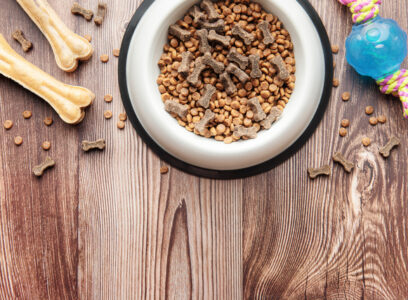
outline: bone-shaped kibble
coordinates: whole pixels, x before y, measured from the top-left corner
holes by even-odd
[[[215,21],[220,18],[220,17],[213,4],[212,1],[208,0],[203,0],[200,5],[200,6],[207,14],[208,20],[212,22]]]
[[[324,176],[322,175],[329,176],[331,175],[331,167],[328,165],[326,165],[319,168],[308,168],[309,177],[312,179],[314,179],[318,177],[319,176]]]
[[[212,85],[210,84],[206,84],[204,88],[204,93],[203,95],[197,103],[199,105],[205,108],[208,108],[209,106],[210,101],[212,97],[215,93],[216,92],[216,88]]]
[[[255,127],[251,127],[247,128],[241,125],[238,125],[234,127],[233,137],[238,138],[238,139],[244,137],[251,139],[253,139],[257,137],[257,128]]]
[[[188,107],[187,105],[183,105],[173,100],[167,100],[165,103],[165,110],[170,113],[173,113],[177,115],[181,118],[185,118],[187,116],[188,112]]]
[[[192,53],[188,51],[186,51],[181,54],[182,58],[182,61],[177,71],[185,77],[187,77],[189,73],[190,67],[190,65],[194,57]]]
[[[199,40],[200,46],[199,44],[199,49],[202,54],[204,54],[211,51],[211,47],[208,42],[208,30],[204,29],[203,29],[196,31],[197,36]]]
[[[263,120],[266,118],[266,114],[263,110],[260,104],[258,97],[254,97],[247,101],[248,106],[250,107],[254,114],[254,120],[258,122]]]
[[[63,71],[70,72],[75,71],[78,66],[78,61],[88,60],[93,55],[93,48],[87,39],[76,34],[69,29],[67,27],[48,3],[47,0],[16,0],[42,32],[49,42],[54,53],[57,64]]]
[[[20,43],[24,52],[28,52],[32,47],[32,43],[25,38],[23,32],[20,30],[16,30],[12,35],[13,39]]]
[[[349,161],[339,152],[338,152],[334,154],[332,158],[334,162],[336,162],[342,165],[346,172],[351,173],[355,165],[350,161]]]
[[[169,34],[170,34],[176,37],[180,40],[184,42],[189,40],[191,38],[191,34],[190,32],[186,30],[181,28],[179,25],[175,24],[174,24],[169,27]]]
[[[45,161],[38,165],[33,167],[33,172],[35,176],[40,177],[44,174],[45,170],[54,166],[55,165],[55,161],[51,158],[47,156],[45,160]]]
[[[265,129],[269,129],[271,128],[273,123],[274,123],[278,120],[282,113],[282,112],[279,108],[275,107],[273,107],[270,112],[269,115],[259,124]]]
[[[105,3],[98,3],[98,7],[97,14],[94,20],[94,23],[99,26],[102,25],[103,22],[106,15],[107,9],[107,4]]]
[[[231,33],[236,36],[238,36],[243,40],[246,45],[250,45],[255,39],[254,35],[253,35],[245,30],[241,25],[235,25],[232,29]]]
[[[192,73],[188,76],[187,81],[191,84],[195,86],[197,85],[199,81],[199,77],[202,72],[206,67],[206,66],[203,62],[203,57],[200,57],[196,59],[194,63],[194,68]]]
[[[394,136],[392,136],[392,137],[389,141],[384,147],[380,149],[380,153],[384,158],[388,158],[390,155],[392,150],[396,147],[400,145],[400,139]]]
[[[210,30],[210,31],[207,38],[210,41],[217,42],[221,44],[225,47],[227,47],[230,45],[231,37],[227,36],[220,35],[215,32],[215,30]]]
[[[219,74],[223,72],[225,67],[224,63],[216,61],[211,55],[208,51],[202,58],[202,62],[207,66],[211,67],[213,69],[215,73]]]
[[[238,78],[241,83],[246,83],[250,78],[247,74],[236,65],[233,63],[231,63],[227,66],[226,71],[226,72],[234,75]]]
[[[238,53],[234,47],[233,50],[232,48],[227,56],[227,58],[230,62],[234,62],[238,64],[242,70],[245,70],[247,68],[249,61],[248,57],[245,56]]]
[[[251,78],[260,78],[262,75],[262,73],[259,66],[260,56],[257,54],[253,54],[249,56],[249,60],[251,67],[251,72],[250,74]]]
[[[95,96],[92,92],[85,88],[72,86],[62,83],[29,62],[15,52],[6,41],[0,33],[0,73],[13,80],[40,97],[50,104],[59,115],[64,122],[71,124],[78,124],[85,116],[84,108],[88,107],[93,101]]]
[[[271,33],[269,27],[269,23],[266,21],[262,21],[262,22],[258,24],[258,28],[262,31],[264,39],[263,38],[263,43],[266,45],[272,44],[275,42],[275,38],[274,37]]]
[[[216,32],[220,32],[220,33],[224,32],[225,24],[224,20],[220,19],[213,23],[211,23],[207,21],[200,21],[199,23],[200,27],[209,30],[215,30]]]
[[[197,24],[201,21],[205,20],[206,19],[206,15],[200,10],[198,6],[196,6],[196,5],[192,7],[189,12],[190,14],[194,19],[194,23],[198,23]]]
[[[227,72],[223,72],[219,77],[223,85],[225,90],[228,95],[234,94],[237,90],[237,89],[229,74]]]
[[[202,119],[195,125],[195,129],[201,134],[203,134],[206,128],[209,124],[211,122],[215,119],[215,115],[211,110],[207,109]]]
[[[276,56],[270,60],[271,63],[278,68],[278,77],[282,80],[287,80],[290,76],[290,74],[286,66],[286,65],[281,56],[277,55],[279,56]]]
[[[71,9],[71,13],[75,15],[79,15],[86,19],[87,21],[91,21],[93,17],[93,11],[91,10],[86,9],[80,6],[79,3],[75,2],[74,3]]]
[[[104,139],[99,139],[95,141],[88,141],[86,140],[82,141],[82,150],[86,152],[97,149],[101,150],[105,149],[106,145],[106,143]]]

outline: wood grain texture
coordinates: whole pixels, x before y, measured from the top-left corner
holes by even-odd
[[[333,44],[341,45],[335,72],[341,84],[334,92],[324,119],[311,139],[294,157],[270,172],[244,180],[224,181],[201,179],[172,168],[166,176],[159,173],[162,162],[148,149],[128,123],[124,131],[116,129],[117,115],[123,111],[117,83],[117,59],[112,56],[112,49],[118,48],[128,22],[141,0],[107,1],[109,9],[104,25],[98,27],[70,14],[71,1],[49,0],[67,24],[78,33],[92,35],[96,54],[73,74],[65,74],[57,68],[51,50],[44,37],[14,1],[5,1],[0,11],[0,31],[18,52],[23,53],[10,34],[19,27],[34,44],[34,49],[24,57],[64,82],[85,86],[96,93],[97,98],[81,125],[74,127],[64,125],[46,104],[7,79],[0,77],[0,122],[11,118],[15,124],[11,131],[1,131],[0,151],[0,299],[408,299],[408,213],[407,150],[404,135],[408,129],[408,123],[402,119],[399,101],[390,97],[381,95],[373,82],[357,75],[345,61],[343,44],[352,26],[349,13],[334,0],[311,0],[326,26]],[[305,168],[330,163],[332,153],[341,151],[358,165],[350,176],[335,164],[331,178],[308,179]],[[39,146],[45,140],[51,140],[52,146],[49,154],[57,161],[56,167],[39,180],[31,176],[31,167],[47,155]],[[382,6],[382,16],[396,19],[403,28],[408,29],[406,1],[388,0]],[[82,139],[102,138],[108,140],[105,152],[83,153],[78,146]],[[393,133],[402,137],[402,145],[385,161],[377,151]],[[371,127],[364,113],[365,105],[374,105],[377,114],[386,114],[387,124]],[[344,117],[351,120],[349,135],[344,139],[338,136],[339,123]],[[360,144],[363,136],[369,136],[374,143],[366,149]],[[95,11],[98,1],[88,0],[79,2]],[[340,97],[343,91],[351,91],[352,99],[345,104]],[[22,147],[14,147],[13,138],[17,135],[25,138]],[[45,127],[41,120],[52,115],[55,121],[53,126]],[[34,111],[31,120],[24,120],[20,114],[26,109]],[[107,121],[103,118],[103,111],[113,110],[114,119]],[[99,56],[106,53],[110,55],[109,64],[100,64]],[[111,104],[104,103],[103,96],[109,92],[115,97]]]

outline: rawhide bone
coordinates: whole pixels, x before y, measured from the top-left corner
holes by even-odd
[[[239,139],[240,138],[245,137],[251,139],[253,139],[257,137],[257,128],[255,127],[251,127],[247,128],[241,125],[239,125],[234,127],[233,136],[234,137]]]
[[[381,148],[379,152],[384,158],[388,158],[390,155],[392,150],[396,147],[400,145],[400,139],[394,136],[392,136],[392,137],[388,143],[382,148]]]
[[[209,124],[211,122],[215,119],[215,115],[211,110],[207,109],[202,119],[195,125],[195,129],[201,134],[203,134],[206,128]]]
[[[263,110],[260,104],[258,97],[254,97],[247,101],[248,106],[250,107],[254,114],[254,120],[258,122],[263,120],[266,118],[266,114]]]
[[[324,176],[322,175],[329,176],[331,175],[331,167],[328,165],[326,165],[319,168],[308,168],[309,177],[312,179],[314,179],[318,177],[319,176]]]
[[[32,43],[25,38],[23,32],[20,30],[16,30],[12,35],[13,39],[14,39],[18,42],[19,42],[24,52],[28,52],[32,47]]]
[[[216,10],[213,3],[209,0],[203,0],[200,5],[200,6],[206,13],[209,21],[213,22],[220,18],[220,16]]]
[[[279,56],[276,56],[270,60],[271,63],[278,68],[278,77],[282,80],[287,80],[290,76],[290,74],[288,70],[287,69],[286,65],[281,56],[277,55]]]
[[[187,81],[191,84],[195,86],[197,85],[199,81],[199,77],[202,72],[206,67],[206,66],[203,62],[203,57],[199,57],[195,60],[194,64],[194,68],[192,73],[188,76]]]
[[[93,103],[95,96],[91,91],[82,87],[72,86],[62,83],[29,62],[15,52],[0,33],[0,73],[13,80],[43,99],[50,104],[59,115],[63,121],[69,124],[76,124],[82,121],[85,115],[84,109]]]
[[[196,31],[197,36],[199,40],[199,49],[202,54],[204,54],[211,51],[211,47],[208,42],[208,30],[204,29],[201,29]]]
[[[273,123],[274,123],[278,120],[282,113],[282,112],[279,108],[275,107],[273,107],[270,112],[269,115],[259,124],[265,129],[269,129],[271,128]]]
[[[272,44],[275,42],[275,38],[274,37],[271,33],[269,27],[269,23],[266,21],[262,21],[262,22],[258,24],[258,28],[262,31],[264,39],[263,40],[263,44],[267,45]]]
[[[75,15],[79,15],[86,19],[87,21],[91,21],[93,17],[93,11],[91,10],[86,9],[81,6],[80,5],[78,2],[74,2],[74,3],[71,9],[71,13]]]
[[[332,158],[334,162],[341,164],[346,172],[351,173],[351,172],[355,166],[352,162],[347,160],[340,152],[338,152],[334,154]]]
[[[204,21],[206,19],[206,15],[201,11],[197,5],[196,5],[192,7],[189,12],[190,14],[194,19],[193,21],[198,24],[200,21]]]
[[[167,100],[165,103],[165,110],[170,113],[173,113],[177,115],[181,118],[185,118],[187,116],[188,112],[188,107],[187,105],[183,105],[173,100]]]
[[[256,55],[253,54],[249,56],[249,61],[251,65],[251,71],[250,75],[252,79],[260,78],[262,75],[262,73],[259,66],[260,57],[257,53]]]
[[[177,71],[185,77],[187,77],[189,73],[190,69],[190,65],[194,57],[192,53],[188,51],[186,51],[182,53],[182,61]]]
[[[35,176],[40,177],[44,174],[45,170],[54,166],[55,165],[55,161],[51,158],[47,156],[45,160],[40,164],[36,166],[33,167],[33,172]]]
[[[107,4],[105,3],[98,3],[98,7],[97,14],[94,20],[94,23],[99,26],[102,25],[103,22],[106,15],[107,9]]]
[[[224,89],[228,95],[234,94],[237,90],[237,89],[229,74],[227,72],[223,72],[219,77],[224,87]]]
[[[207,52],[202,58],[202,63],[212,68],[213,69],[215,73],[219,74],[223,72],[225,67],[225,65],[221,62],[216,61],[211,55],[211,54]]]
[[[201,28],[209,30],[214,30],[221,33],[224,32],[225,24],[224,20],[220,19],[213,23],[211,23],[207,21],[202,21],[202,20],[198,23]]]
[[[217,34],[215,30],[210,30],[208,35],[207,38],[210,41],[217,42],[221,44],[225,47],[228,47],[230,43],[231,39],[231,37],[227,36],[225,36]]]
[[[99,149],[100,150],[104,150],[106,146],[106,143],[104,139],[99,139],[95,141],[88,141],[86,140],[82,141],[82,150],[86,152],[93,150]]]
[[[212,85],[210,84],[206,84],[204,88],[204,93],[202,97],[198,100],[197,104],[205,108],[208,108],[211,99],[215,93],[216,92],[216,88]]]
[[[245,56],[238,53],[235,48],[232,48],[227,56],[227,59],[231,62],[233,62],[239,65],[242,70],[244,70],[247,68],[249,61],[248,57]]]
[[[169,34],[170,34],[176,37],[180,40],[184,42],[190,40],[191,36],[191,34],[190,32],[186,30],[181,28],[179,25],[175,24],[174,24],[169,27]]]
[[[255,39],[255,38],[252,34],[248,32],[240,25],[235,25],[232,29],[231,33],[236,36],[238,36],[243,40],[246,45],[250,45]]]
[[[233,63],[231,63],[227,66],[226,71],[226,72],[234,75],[238,78],[241,83],[246,83],[250,78],[247,74],[236,65]]]
[[[62,71],[71,72],[75,71],[78,66],[78,61],[88,60],[93,55],[93,48],[87,39],[76,34],[69,29],[51,7],[46,0],[16,0],[19,4],[42,32],[49,42],[54,53],[57,64]]]

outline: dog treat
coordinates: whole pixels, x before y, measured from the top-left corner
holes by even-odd
[[[215,30],[210,30],[208,35],[207,38],[208,40],[213,42],[217,42],[221,44],[225,47],[227,47],[230,45],[231,37],[227,36],[225,36],[217,34]]]
[[[350,125],[350,121],[347,119],[343,119],[341,122],[341,126],[345,128],[349,127]]]
[[[326,165],[319,168],[308,168],[309,177],[312,179],[314,179],[318,177],[319,176],[330,176],[331,174],[331,167],[328,165]]]
[[[370,117],[369,120],[370,125],[374,126],[378,124],[378,119],[375,117]]]
[[[226,72],[232,74],[238,78],[241,83],[243,83],[247,82],[250,78],[249,76],[236,65],[234,63],[230,63],[226,69]]]
[[[106,119],[111,119],[113,115],[112,111],[108,110],[107,109],[104,113],[105,120]]]
[[[266,21],[262,21],[262,22],[258,24],[258,28],[262,31],[264,39],[263,38],[263,43],[266,45],[272,44],[275,42],[275,38],[274,37],[271,33],[269,27],[269,23]]]
[[[220,17],[215,8],[213,3],[209,0],[203,0],[200,5],[200,6],[206,13],[209,21],[213,22],[220,18]]]
[[[99,26],[102,25],[103,22],[107,12],[107,4],[105,3],[98,3],[98,7],[97,14],[94,20],[95,24]]]
[[[194,19],[193,21],[198,24],[200,21],[204,21],[206,19],[206,15],[200,10],[200,8],[196,5],[192,7],[189,12],[190,14]]]
[[[126,113],[123,113],[119,114],[119,120],[122,121],[126,121],[127,119],[127,114]]]
[[[43,122],[45,122],[43,123],[47,126],[51,126],[53,124],[53,120],[52,117],[46,117]]]
[[[16,136],[14,139],[14,141],[15,145],[20,146],[21,144],[22,146],[23,140],[21,136]]]
[[[10,120],[6,120],[3,124],[4,128],[7,130],[11,129],[13,126],[13,122]]]
[[[254,35],[246,31],[245,30],[241,25],[235,25],[232,29],[231,33],[236,36],[238,36],[243,40],[246,45],[251,45],[252,43],[255,39]]]
[[[91,21],[93,17],[93,11],[91,10],[86,9],[80,6],[79,3],[75,2],[74,3],[71,9],[71,13],[75,15],[79,15],[83,17],[88,21]]]
[[[120,55],[120,49],[113,49],[112,53],[114,55],[112,56],[119,57]]]
[[[169,172],[169,168],[166,166],[162,166],[160,169],[160,173],[163,174],[163,175],[168,173]]]
[[[204,134],[204,132],[206,128],[209,124],[211,122],[215,119],[215,115],[211,110],[207,109],[202,119],[195,125],[195,129],[201,134]]]
[[[55,166],[55,161],[51,158],[48,155],[45,160],[45,161],[40,164],[36,166],[34,166],[33,171],[34,175],[38,177],[41,177],[47,169],[52,167]]]
[[[191,84],[195,86],[197,85],[199,81],[199,77],[202,72],[206,67],[207,66],[203,63],[203,59],[204,58],[200,57],[196,59],[194,63],[194,69],[192,73],[187,77],[187,81]]]
[[[102,150],[104,150],[106,146],[105,140],[103,139],[99,139],[95,141],[88,141],[86,140],[82,141],[82,150],[86,152],[97,149]]]
[[[20,43],[24,52],[28,52],[32,47],[32,43],[26,39],[22,31],[20,30],[16,30],[12,35],[13,39]]]
[[[259,124],[265,129],[269,129],[273,126],[271,125],[276,122],[280,117],[282,113],[282,112],[279,108],[275,107],[273,107],[270,112],[269,115]]]
[[[49,103],[59,115],[63,121],[69,124],[76,124],[81,122],[85,115],[84,109],[93,103],[95,96],[92,92],[82,87],[70,86],[59,81],[30,63],[15,52],[0,33],[0,73],[9,78],[12,79]]]
[[[241,69],[244,70],[248,67],[249,61],[248,57],[245,56],[238,53],[234,47],[233,50],[232,48],[227,56],[227,59],[231,62],[238,64]]]
[[[177,115],[181,118],[185,118],[187,116],[188,112],[188,107],[185,105],[180,104],[173,100],[167,100],[165,103],[165,110],[170,113],[173,113]]]
[[[265,119],[267,117],[260,104],[258,97],[254,97],[254,98],[249,99],[247,103],[249,107],[250,107],[254,114],[253,119],[256,121],[261,121]]]
[[[169,34],[170,34],[176,37],[180,40],[184,42],[188,41],[191,37],[191,33],[189,31],[182,29],[179,25],[175,24],[174,24],[169,27]]]
[[[27,110],[22,113],[24,119],[30,119],[32,116],[32,112]]]
[[[223,85],[225,90],[228,95],[234,94],[237,90],[237,89],[229,74],[226,72],[225,72],[220,75],[220,79]]]
[[[253,54],[249,56],[249,60],[251,67],[251,71],[250,75],[252,79],[260,78],[262,75],[262,73],[259,67],[260,56],[257,54],[255,55]]]
[[[107,63],[109,60],[109,55],[105,54],[104,54],[100,56],[100,59],[102,63]]]
[[[208,30],[204,29],[203,29],[196,31],[196,33],[200,43],[199,49],[202,54],[204,54],[211,51],[211,47],[208,42]]]
[[[286,65],[281,56],[278,55],[271,59],[271,63],[278,68],[278,75],[281,80],[286,80],[290,77],[290,73],[287,68]]]
[[[348,132],[347,129],[342,127],[341,129],[340,127],[339,134],[341,137],[345,137],[346,136]]]
[[[192,53],[188,51],[184,52],[183,52],[181,56],[182,56],[182,61],[177,71],[185,77],[187,77],[189,73],[190,67],[190,65],[194,57]]]
[[[223,72],[225,67],[225,66],[223,63],[219,62],[212,58],[211,54],[207,52],[204,56],[203,55],[202,61],[205,65],[211,67],[214,71],[215,73],[219,74]]]
[[[216,92],[216,88],[212,85],[208,84],[206,84],[204,88],[204,94],[197,103],[200,106],[206,108],[210,107],[209,106],[210,101],[212,97],[215,93]]]
[[[104,101],[108,103],[112,102],[113,98],[113,96],[109,94],[106,94],[104,97]]]
[[[351,94],[348,92],[344,92],[342,95],[342,100],[345,101],[346,101],[350,100]]]
[[[118,121],[117,124],[117,128],[122,130],[123,129],[125,128],[125,122],[123,121]]]
[[[200,21],[199,24],[202,29],[213,30],[217,31],[215,32],[220,32],[220,33],[224,32],[225,23],[224,20],[220,19],[213,23],[212,23],[205,21]]]
[[[371,144],[371,139],[367,137],[364,137],[362,140],[362,144],[366,147],[370,146]]]
[[[43,145],[41,146],[43,150],[48,151],[51,147],[51,143],[49,141],[45,141],[41,144]]]
[[[255,127],[250,127],[248,128],[241,125],[239,125],[234,127],[233,136],[234,137],[238,139],[242,138],[243,137],[250,139],[253,139],[257,137],[257,128]]]
[[[400,145],[400,139],[394,136],[392,136],[392,137],[386,145],[380,149],[380,153],[384,158],[388,158],[390,155],[392,150],[396,147]]]
[[[69,29],[67,27],[48,3],[47,0],[17,0],[17,1],[45,36],[49,42],[53,50],[57,64],[63,71],[72,72],[78,67],[78,61],[88,60],[93,55],[93,49],[88,40],[74,33]]]
[[[351,173],[355,165],[351,162],[346,159],[340,152],[338,152],[334,154],[332,158],[334,162],[336,162],[342,165],[346,172]]]

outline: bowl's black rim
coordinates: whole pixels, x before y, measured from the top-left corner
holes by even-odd
[[[314,24],[319,34],[325,57],[325,71],[326,69],[324,88],[318,108],[310,124],[298,140],[282,153],[274,158],[263,163],[255,166],[243,169],[222,171],[202,168],[189,164],[173,156],[160,147],[149,135],[145,130],[139,121],[133,109],[127,87],[126,69],[128,52],[132,36],[140,20],[146,11],[155,0],[144,0],[132,18],[128,26],[123,39],[120,52],[118,72],[119,83],[122,100],[127,114],[131,122],[139,135],[146,144],[164,161],[172,166],[190,174],[202,177],[216,179],[235,179],[253,176],[268,171],[284,162],[300,150],[306,142],[312,135],[318,126],[328,105],[332,90],[333,72],[333,60],[330,41],[325,28],[318,14],[310,3],[306,0],[297,0],[307,13]]]

